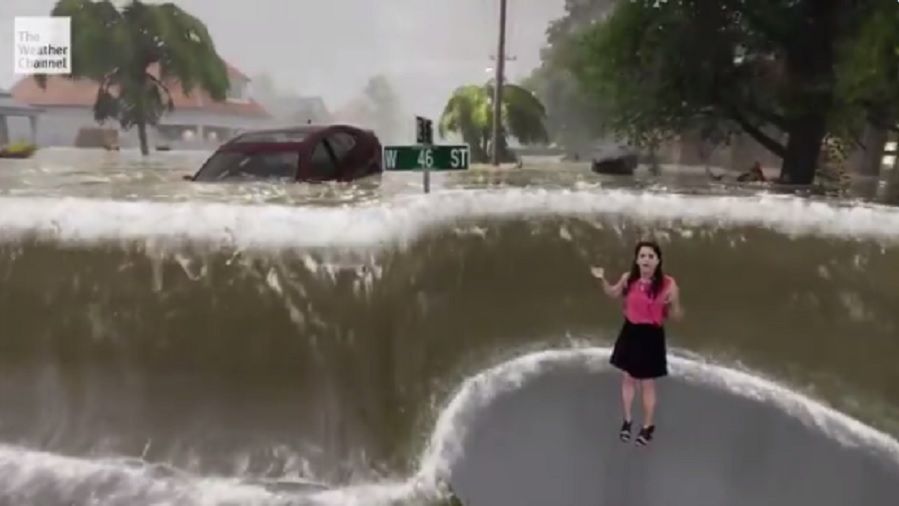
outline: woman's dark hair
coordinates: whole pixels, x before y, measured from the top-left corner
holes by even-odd
[[[637,261],[641,249],[645,247],[651,248],[658,258],[659,262],[651,278],[650,295],[654,299],[662,290],[664,281],[663,260],[662,252],[660,247],[656,242],[645,240],[637,243],[634,252],[634,257],[625,287],[623,292],[626,296],[630,288],[633,283],[640,279],[641,275]]]

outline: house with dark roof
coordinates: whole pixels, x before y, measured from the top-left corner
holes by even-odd
[[[171,147],[206,147],[216,145],[244,130],[268,127],[272,116],[248,94],[250,80],[246,75],[231,65],[227,65],[231,87],[225,101],[215,101],[204,91],[196,87],[187,95],[178,82],[165,82],[174,102],[174,111],[165,113],[157,126],[148,128],[149,145],[167,145]],[[82,129],[106,128],[118,131],[119,145],[123,147],[139,146],[136,127],[124,132],[116,120],[107,120],[102,125],[94,120],[93,108],[100,84],[93,80],[50,75],[45,88],[41,88],[32,76],[19,80],[11,90],[12,97],[20,102],[43,110],[40,128],[36,132],[37,144],[47,146],[72,146]],[[159,73],[150,68],[151,75]]]

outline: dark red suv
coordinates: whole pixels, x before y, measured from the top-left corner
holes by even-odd
[[[279,179],[294,181],[351,181],[382,172],[382,146],[374,132],[352,126],[335,124],[331,125],[311,125],[281,129],[253,131],[241,134],[220,146],[190,180],[205,182],[232,180]]]

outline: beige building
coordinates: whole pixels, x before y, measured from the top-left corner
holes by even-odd
[[[269,127],[272,116],[248,94],[249,77],[232,66],[227,65],[231,86],[226,101],[215,101],[205,92],[196,87],[188,96],[177,82],[166,83],[174,103],[174,111],[164,114],[157,127],[148,129],[149,145],[166,145],[173,148],[208,147],[216,145],[242,130]],[[124,132],[115,120],[108,120],[101,125],[94,120],[93,109],[100,83],[86,79],[71,79],[60,76],[49,76],[46,88],[42,89],[32,77],[23,78],[15,84],[11,91],[12,97],[18,102],[42,109],[41,125],[34,130],[37,144],[43,146],[72,146],[82,129],[94,129],[101,127],[118,131],[119,144],[123,147],[133,147],[139,145],[136,127]]]

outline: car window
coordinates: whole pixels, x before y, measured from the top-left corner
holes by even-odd
[[[298,166],[299,157],[298,152],[290,151],[247,153],[232,152],[217,152],[210,158],[197,175],[196,181],[217,181],[233,179],[295,179]]]
[[[344,132],[336,132],[336,133],[329,135],[327,139],[334,153],[334,155],[338,162],[343,161],[356,144],[356,139],[351,134]]]
[[[325,144],[324,140],[320,140],[317,144],[310,160],[310,173],[312,178],[325,180],[334,178],[337,174],[337,168]]]

